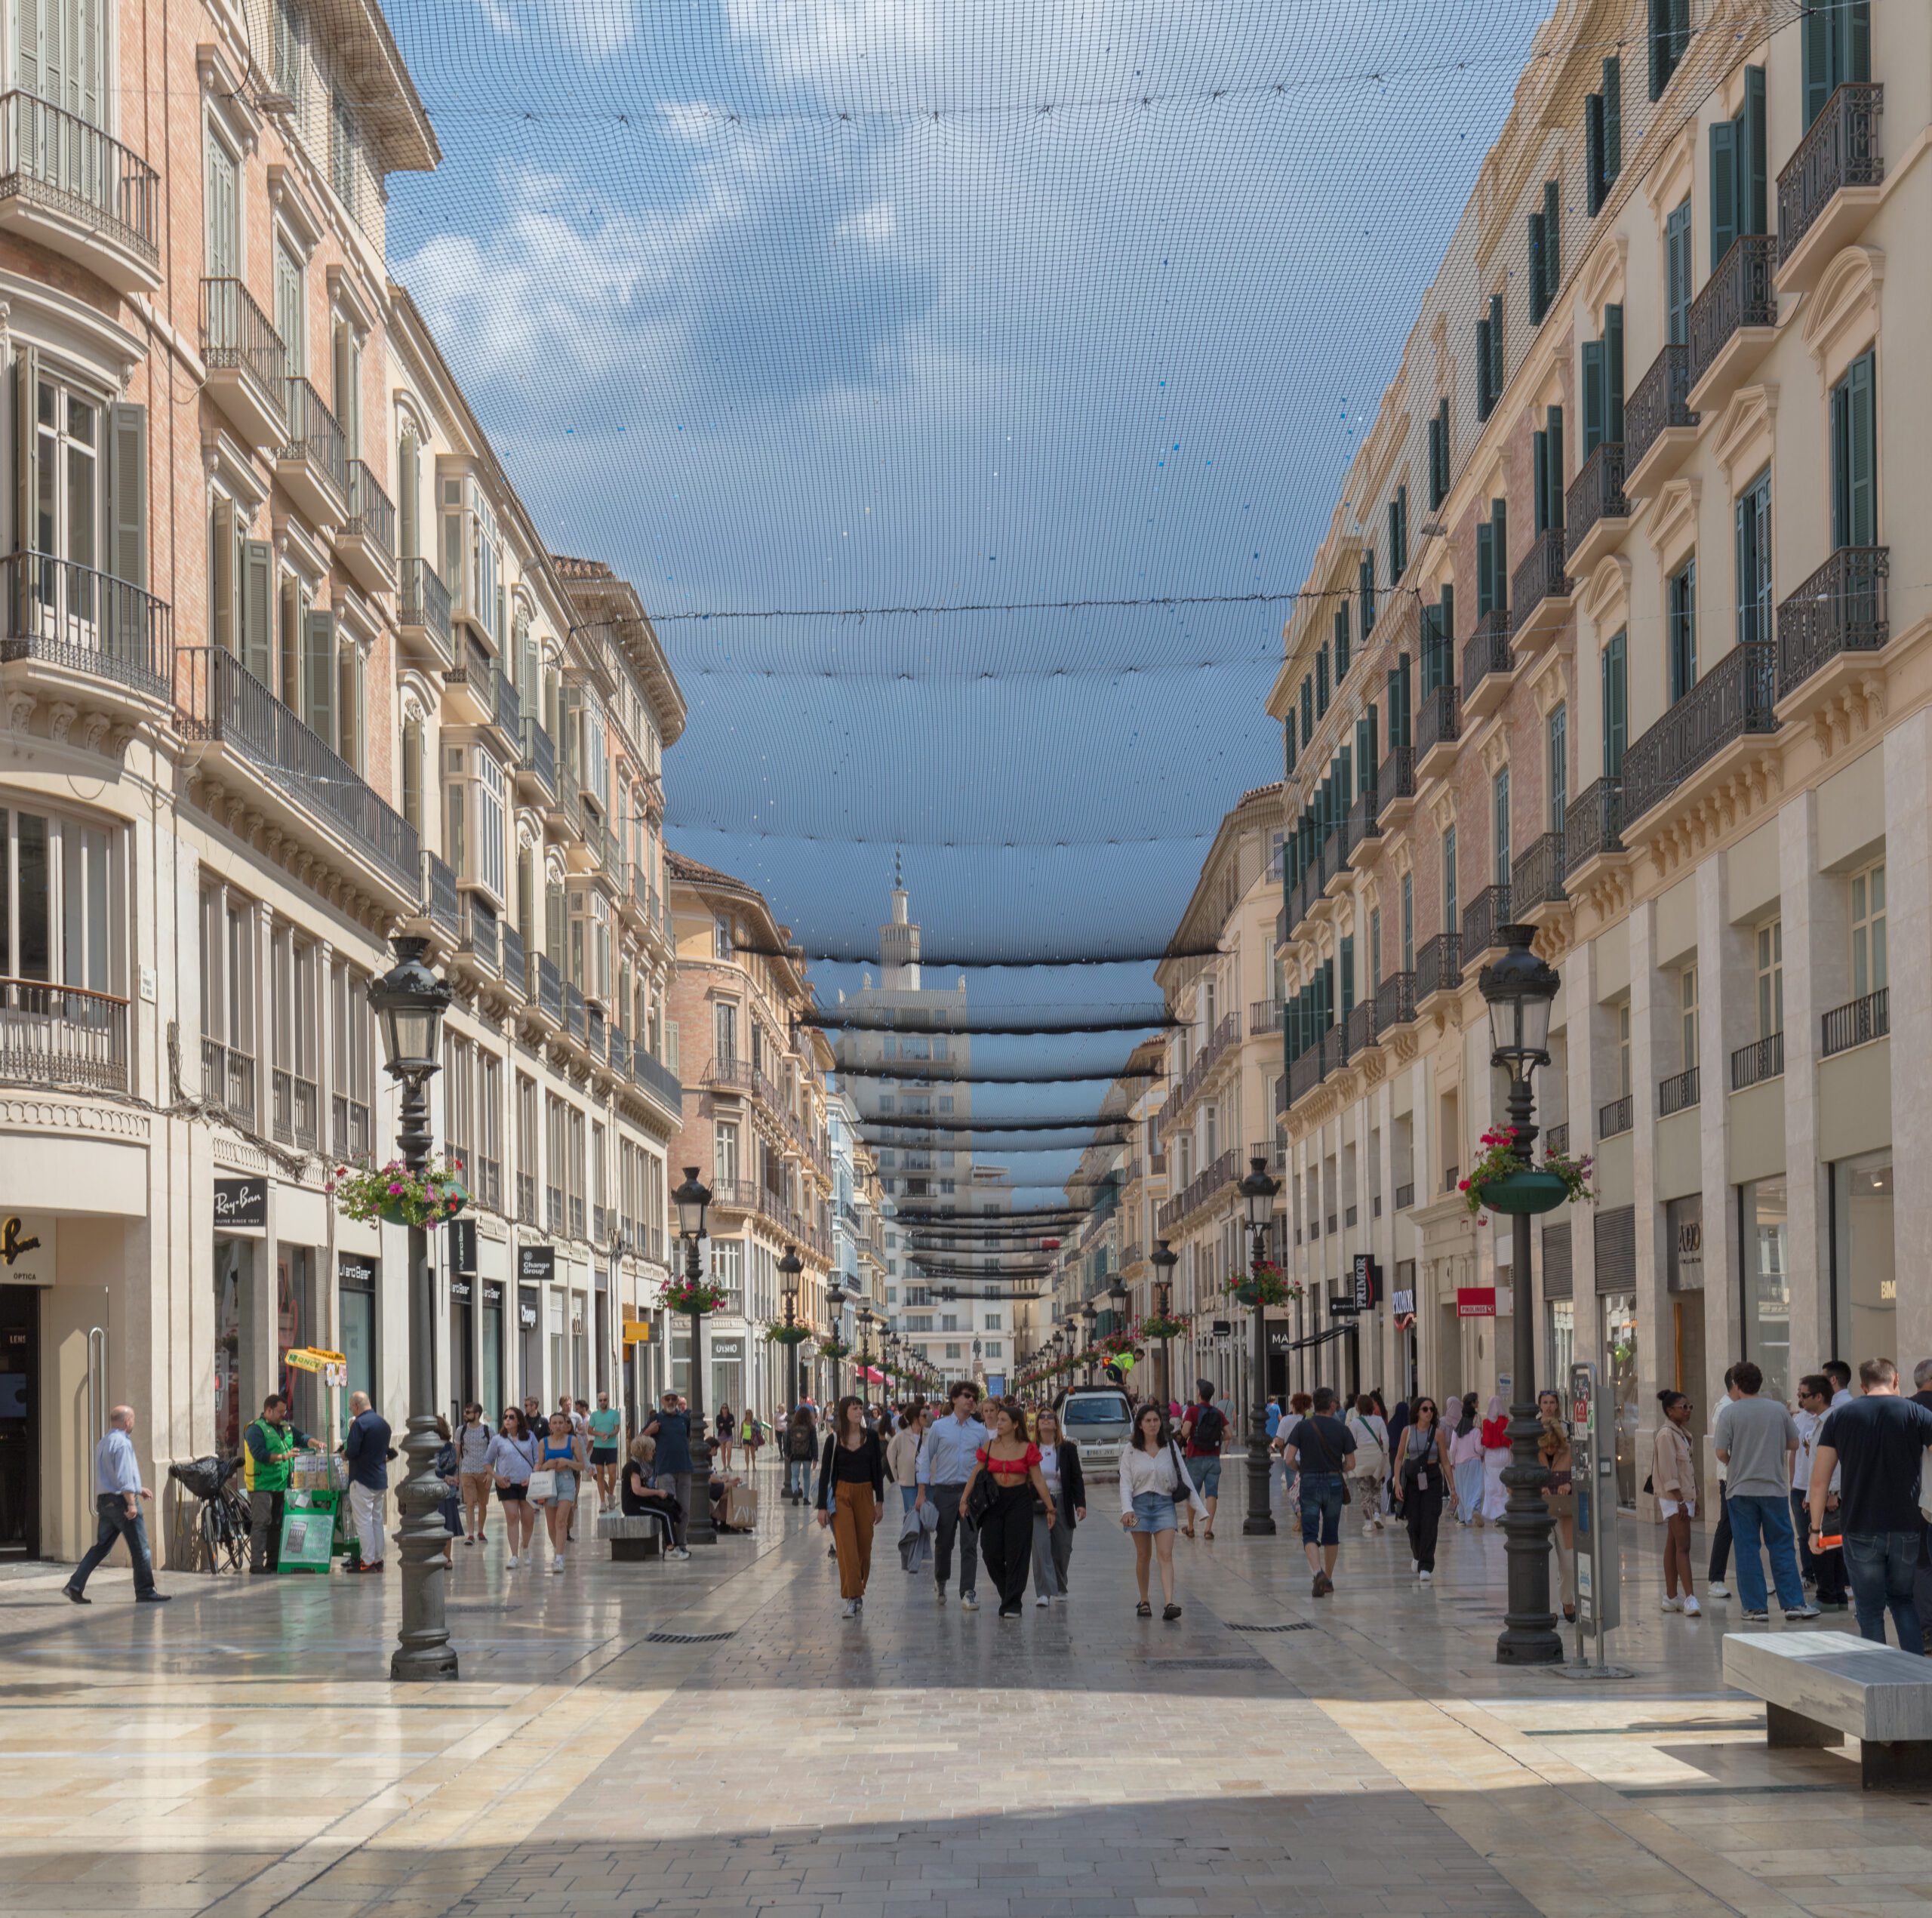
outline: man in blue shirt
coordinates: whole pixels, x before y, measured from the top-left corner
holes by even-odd
[[[936,1571],[938,1602],[945,1603],[955,1535],[961,1551],[960,1594],[962,1609],[976,1612],[977,1527],[960,1513],[960,1503],[977,1461],[977,1452],[989,1442],[988,1429],[977,1415],[980,1393],[977,1384],[962,1381],[952,1387],[950,1415],[935,1419],[921,1443],[916,1462],[915,1510],[932,1498],[937,1510]]]
[[[686,1536],[687,1518],[692,1497],[693,1461],[691,1449],[691,1419],[678,1394],[668,1390],[663,1395],[660,1409],[646,1427],[646,1434],[656,1440],[654,1485],[660,1490],[669,1492],[677,1501],[678,1510],[673,1518],[673,1541],[667,1558],[689,1559]]]
[[[152,1496],[143,1485],[131,1438],[135,1415],[131,1408],[122,1405],[112,1409],[107,1431],[95,1448],[94,1470],[98,1526],[97,1540],[63,1590],[72,1602],[80,1605],[91,1604],[83,1590],[89,1578],[119,1538],[126,1539],[131,1561],[137,1602],[167,1602],[156,1587],[140,1504]]]
[[[349,1504],[358,1535],[361,1572],[380,1573],[384,1569],[383,1516],[392,1434],[389,1423],[373,1410],[368,1395],[358,1391],[349,1396],[350,1420],[342,1449],[348,1467]]]

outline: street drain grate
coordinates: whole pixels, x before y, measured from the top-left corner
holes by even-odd
[[[697,1644],[718,1642],[731,1639],[735,1636],[735,1630],[725,1630],[712,1633],[688,1633],[666,1631],[654,1631],[647,1634],[645,1642],[664,1644]]]
[[[1297,1621],[1283,1623],[1245,1624],[1223,1621],[1226,1629],[1235,1632],[1254,1633],[1278,1633],[1306,1630],[1315,1628],[1312,1621]]]
[[[1253,1658],[1163,1657],[1149,1657],[1129,1659],[1144,1671],[1187,1671],[1221,1670],[1253,1672],[1272,1670],[1263,1661]]]

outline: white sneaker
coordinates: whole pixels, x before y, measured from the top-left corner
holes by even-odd
[[[1432,1583],[1432,1572],[1424,1570],[1418,1574],[1420,1581],[1424,1583]]]
[[[1420,1570],[1419,1560],[1412,1556],[1411,1562],[1411,1568],[1412,1574],[1417,1573]]]
[[[975,1595],[970,1592],[961,1595],[960,1602],[961,1609],[968,1612],[977,1612],[979,1608],[978,1602]]]
[[[1683,1600],[1666,1595],[1661,1600],[1660,1609],[1664,1612],[1679,1612],[1684,1609]]]
[[[1707,1595],[1715,1598],[1727,1598],[1730,1595],[1725,1583],[1721,1581],[1711,1581],[1707,1586]]]
[[[519,1560],[518,1556],[513,1553],[509,1556],[507,1561],[507,1567],[511,1569],[518,1569],[519,1563]]]
[[[670,1550],[666,1556],[673,1559],[683,1561],[690,1559],[691,1555],[688,1548],[677,1547]]]
[[[1037,1608],[1048,1608],[1051,1605],[1051,1600],[1050,1594],[1041,1593],[1036,1596],[1035,1603]]]
[[[561,1575],[564,1572],[565,1559],[564,1553],[559,1552],[553,1558],[551,1569],[553,1574]]]
[[[847,1620],[855,1619],[859,1616],[859,1607],[857,1599],[848,1599],[844,1602],[841,1616]]]
[[[1687,1595],[1682,1602],[1681,1609],[1685,1615],[1695,1618],[1701,1615],[1701,1609],[1698,1600],[1694,1595]]]
[[[1372,1522],[1364,1522],[1361,1530],[1364,1537],[1372,1537],[1377,1529]]]

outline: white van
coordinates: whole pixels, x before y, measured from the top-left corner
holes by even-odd
[[[1057,1407],[1065,1438],[1077,1445],[1084,1474],[1118,1473],[1120,1458],[1131,1434],[1133,1408],[1128,1395],[1121,1387],[1109,1385],[1075,1387],[1063,1394]]]

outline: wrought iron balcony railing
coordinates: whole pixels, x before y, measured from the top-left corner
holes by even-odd
[[[1511,631],[1519,631],[1531,622],[1545,602],[1570,598],[1573,587],[1565,568],[1567,548],[1565,529],[1560,526],[1549,528],[1537,536],[1511,578]]]
[[[1620,777],[1607,777],[1594,782],[1574,799],[1567,802],[1564,809],[1564,838],[1567,871],[1577,871],[1588,859],[1623,851],[1620,833],[1622,814],[1623,782]]]
[[[460,899],[453,869],[435,852],[425,849],[421,854],[422,871],[420,901],[426,917],[453,942],[459,941],[462,933],[462,915]]]
[[[1776,674],[1773,645],[1766,640],[1738,644],[1720,658],[1712,670],[1627,749],[1623,768],[1624,818],[1634,821],[1666,798],[1675,787],[1728,745],[1746,735],[1775,732]]]
[[[114,682],[158,700],[168,699],[174,673],[171,608],[149,593],[91,568],[33,552],[0,556],[0,592],[5,592],[4,627],[0,627],[0,660],[37,659],[65,670]]]
[[[1382,981],[1374,996],[1374,1030],[1377,1036],[1396,1027],[1413,1022],[1416,1016],[1416,974],[1411,971],[1398,971]]]
[[[1502,946],[1501,928],[1511,923],[1511,888],[1506,882],[1497,882],[1481,889],[1463,911],[1460,955],[1472,964],[1481,953]]]
[[[159,177],[147,162],[96,125],[32,93],[14,90],[0,95],[0,199],[14,198],[37,204],[93,229],[104,229],[152,268],[158,266]]]
[[[1623,491],[1626,447],[1623,442],[1606,442],[1597,446],[1565,492],[1565,560],[1581,549],[1592,531],[1603,521],[1628,518],[1630,507]]]
[[[1600,1107],[1598,1116],[1598,1138],[1607,1139],[1632,1131],[1634,1108],[1632,1095],[1626,1094]]]
[[[1512,910],[1519,917],[1542,906],[1562,904],[1567,897],[1564,885],[1566,866],[1564,833],[1558,831],[1541,834],[1512,862],[1509,895]]]
[[[426,559],[412,556],[401,562],[398,620],[401,625],[426,630],[441,642],[441,651],[448,654],[454,647],[454,633],[451,596],[448,588]]]
[[[128,1002],[123,998],[84,989],[24,978],[0,977],[0,1078],[51,1088],[69,1086],[125,1092],[128,1088]]]
[[[1788,261],[1835,195],[1847,186],[1878,186],[1884,180],[1884,165],[1878,149],[1878,122],[1883,112],[1883,85],[1875,82],[1849,82],[1838,87],[1779,176],[1777,184],[1778,257],[1780,266]]]
[[[1509,615],[1502,610],[1494,610],[1479,618],[1475,629],[1463,647],[1460,692],[1463,705],[1468,704],[1484,680],[1493,676],[1508,676],[1517,663],[1511,645],[1511,623]]]
[[[1700,1104],[1700,1070],[1694,1067],[1661,1081],[1658,1088],[1659,1116],[1666,1117]]]
[[[281,460],[303,462],[324,476],[346,500],[348,487],[348,457],[346,438],[338,420],[307,378],[290,376],[285,384],[288,439],[278,454]]]
[[[1418,1007],[1437,992],[1456,990],[1461,982],[1460,935],[1454,932],[1444,932],[1432,937],[1417,952],[1415,971],[1415,999]]]
[[[1777,303],[1774,283],[1777,242],[1769,236],[1745,234],[1734,242],[1692,303],[1689,315],[1689,388],[1694,391],[1713,367],[1727,345],[1740,330],[1776,327]]]
[[[285,346],[270,320],[239,279],[217,277],[202,281],[202,343],[204,360],[211,370],[236,371],[254,383],[263,410],[286,420],[287,353]]]
[[[204,1099],[222,1107],[248,1129],[254,1129],[257,1106],[256,1058],[251,1054],[205,1036],[202,1042],[202,1094]]]
[[[1889,988],[1882,988],[1823,1014],[1821,1056],[1828,1057],[1889,1035]]]
[[[1666,429],[1697,427],[1700,416],[1688,407],[1687,396],[1690,387],[1689,347],[1681,343],[1665,346],[1625,403],[1624,472],[1627,474],[1636,469]]]
[[[366,463],[358,459],[349,460],[347,469],[347,516],[342,530],[345,536],[365,538],[386,562],[394,563],[396,537],[396,509]]]
[[[1780,1031],[1736,1049],[1731,1054],[1731,1084],[1734,1092],[1782,1076],[1784,1070],[1784,1034]]]
[[[1888,639],[1889,548],[1845,547],[1840,549],[1777,608],[1777,691],[1780,698],[1787,696],[1832,658],[1843,654],[1874,652],[1882,648]]]
[[[1393,747],[1382,762],[1376,788],[1380,802],[1385,805],[1392,800],[1414,799],[1416,792],[1415,753],[1412,747]]]

